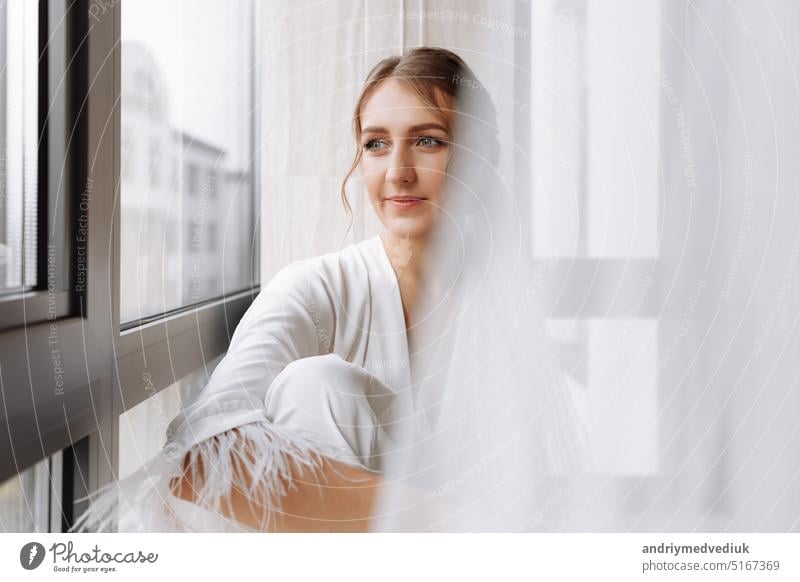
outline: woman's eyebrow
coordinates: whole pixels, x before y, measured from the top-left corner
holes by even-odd
[[[409,133],[416,133],[427,130],[432,129],[437,129],[447,133],[448,131],[446,127],[438,123],[433,122],[426,123],[415,125],[409,128]]]
[[[431,129],[437,129],[447,133],[447,128],[440,124],[435,122],[429,122],[411,126],[408,130],[408,133],[416,133]],[[369,133],[386,134],[391,133],[386,127],[370,126],[362,130],[363,133]]]

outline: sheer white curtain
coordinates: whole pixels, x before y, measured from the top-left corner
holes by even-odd
[[[554,529],[629,531],[796,531],[800,528],[798,340],[797,258],[800,245],[800,181],[796,161],[800,146],[797,68],[800,52],[800,12],[795,2],[648,2],[561,0],[535,5],[533,81],[534,254],[558,257],[544,285],[552,297],[550,322],[580,387],[575,400],[589,431],[597,466],[582,482],[541,505]]]
[[[385,1],[280,1],[261,3],[259,25],[261,90],[259,105],[263,110],[262,141],[262,279],[266,282],[281,267],[293,260],[325,253],[378,232],[376,222],[356,179],[351,180],[348,197],[353,210],[353,227],[344,240],[349,221],[339,194],[340,185],[357,151],[352,131],[352,113],[362,83],[370,67],[381,58],[400,52],[403,45],[398,2]]]
[[[800,111],[798,78],[800,9],[790,0],[766,3],[728,2],[589,0],[425,2],[371,1],[367,2],[273,2],[263,5],[261,14],[263,138],[262,276],[266,281],[286,261],[338,249],[348,224],[337,191],[354,155],[351,114],[363,77],[378,59],[420,44],[444,46],[462,55],[485,85],[496,107],[501,151],[495,175],[531,234],[525,250],[530,260],[524,301],[536,304],[527,317],[543,311],[569,378],[567,393],[586,427],[593,459],[569,477],[544,475],[547,487],[530,489],[498,454],[474,451],[480,475],[462,481],[454,502],[485,497],[474,519],[453,522],[466,528],[541,529],[552,531],[797,531],[800,527],[800,413],[797,262],[800,251]],[[521,494],[531,491],[523,512],[487,523],[486,512],[512,507],[485,487],[510,480]],[[359,240],[379,230],[356,179],[349,190],[356,220],[347,240]],[[417,502],[413,523],[417,529],[436,529],[443,515],[426,516]],[[386,527],[408,528],[411,522],[395,516]],[[520,457],[525,447],[516,443],[502,454]],[[435,487],[428,496],[446,500],[448,491]]]
[[[465,58],[476,71],[488,74],[500,64],[510,84],[513,78],[513,36],[505,32],[502,43],[487,33],[488,26],[471,20],[476,15],[486,18],[495,16],[498,22],[512,22],[513,3],[492,3],[486,0],[463,2],[423,2],[419,0],[306,0],[296,1],[281,0],[260,4],[259,29],[261,87],[259,105],[263,110],[261,163],[262,173],[262,280],[267,281],[283,264],[296,259],[334,250],[345,244],[379,233],[379,225],[355,174],[348,185],[348,197],[354,213],[353,229],[347,232],[348,220],[338,191],[357,148],[352,133],[352,114],[361,86],[370,68],[384,57],[401,54],[406,49],[428,43],[450,48]],[[506,131],[512,132],[514,111],[502,110],[500,123]],[[513,98],[513,85],[495,87],[509,99]]]

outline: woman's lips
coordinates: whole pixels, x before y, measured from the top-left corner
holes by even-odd
[[[404,210],[414,208],[418,206],[423,203],[426,199],[425,198],[407,197],[388,198],[387,200],[395,209]]]

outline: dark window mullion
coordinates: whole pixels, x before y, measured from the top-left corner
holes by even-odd
[[[38,106],[38,166],[37,170],[38,184],[37,257],[37,289],[45,291],[48,287],[48,257],[49,225],[52,214],[50,206],[49,182],[49,143],[47,131],[47,121],[50,102],[49,65],[50,52],[49,47],[49,14],[50,2],[40,1],[38,8],[39,21],[38,30],[38,44],[39,50],[38,73],[38,94],[37,98]]]

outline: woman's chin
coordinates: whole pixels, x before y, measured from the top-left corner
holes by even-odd
[[[431,232],[433,225],[432,221],[408,218],[391,218],[385,224],[386,229],[394,236],[401,239],[409,238],[414,239],[427,237]]]

